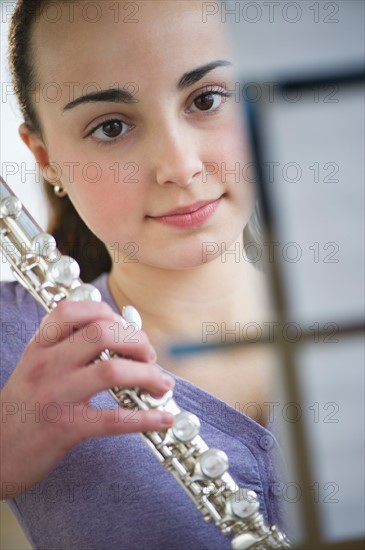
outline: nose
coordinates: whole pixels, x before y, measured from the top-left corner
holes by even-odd
[[[154,164],[155,176],[156,181],[160,186],[177,185],[182,188],[189,186],[195,178],[201,177],[203,164],[199,156],[198,144],[194,138],[193,130],[190,128],[178,123],[173,123],[171,121],[163,128],[160,126],[153,138],[153,149],[152,156]]]

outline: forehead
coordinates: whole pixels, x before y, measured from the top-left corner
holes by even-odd
[[[48,8],[39,17],[34,29],[32,43],[34,64],[39,82],[95,82],[106,85],[122,80],[126,82],[153,79],[156,74],[164,71],[179,74],[206,63],[230,55],[224,26],[216,17],[204,22],[203,12],[204,2],[188,0],[145,0],[134,2],[120,2],[101,0],[97,2],[51,2]]]

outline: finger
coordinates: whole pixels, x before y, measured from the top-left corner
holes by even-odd
[[[74,332],[91,323],[105,320],[111,323],[119,321],[120,323],[121,317],[114,312],[109,305],[104,302],[99,303],[90,301],[78,302],[74,302],[62,301],[52,312],[45,316],[40,325],[38,330],[35,334],[32,339],[41,345],[47,347],[55,344],[55,343],[71,337]]]
[[[119,324],[117,331],[114,323],[112,324],[108,321],[98,321],[87,325],[55,345],[52,351],[53,357],[52,361],[54,369],[58,367],[64,368],[68,365],[72,368],[85,366],[96,360],[105,349],[111,350],[116,355],[142,362],[155,362],[157,357],[154,349],[151,345],[147,336],[143,331],[135,331],[133,327],[124,328]]]
[[[135,410],[129,411],[118,407],[113,410],[99,410],[97,421],[88,422],[85,418],[82,423],[82,436],[85,438],[97,437],[109,435],[115,435],[139,432],[147,432],[157,430],[165,430],[172,426],[175,418],[172,414],[156,409],[147,411]]]
[[[123,359],[112,359],[107,361],[103,361],[96,364],[90,365],[72,374],[69,378],[67,385],[67,399],[74,401],[85,401],[100,392],[113,387],[130,388],[139,387],[144,389],[148,392],[157,395],[162,395],[174,387],[175,383],[173,377],[163,372],[160,366]]]

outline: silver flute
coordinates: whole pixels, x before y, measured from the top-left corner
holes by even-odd
[[[200,435],[200,422],[197,416],[180,408],[173,398],[173,392],[169,391],[161,398],[154,398],[140,388],[128,389],[113,386],[109,391],[119,406],[125,409],[139,409],[143,410],[158,409],[171,413],[176,417],[173,426],[167,430],[146,432],[140,435],[162,465],[171,473],[193,501],[206,522],[214,521],[223,534],[232,537],[231,550],[268,550],[290,548],[289,539],[275,526],[269,527],[259,509],[259,501],[255,492],[238,486],[228,472],[228,456],[221,450],[208,447]],[[15,277],[49,313],[61,300],[81,301],[86,300],[101,301],[99,290],[89,284],[85,284],[79,279],[80,270],[76,261],[68,256],[62,256],[57,249],[55,240],[51,235],[44,233],[5,182],[0,176],[0,240],[1,250],[10,263]],[[122,312],[122,323],[141,329],[140,316],[133,306],[126,306]],[[105,349],[96,361],[105,361],[116,355]]]

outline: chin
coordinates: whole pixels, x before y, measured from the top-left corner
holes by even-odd
[[[154,257],[150,257],[150,252],[146,254],[140,253],[140,261],[144,263],[158,268],[172,270],[179,270],[196,268],[212,262],[221,256],[224,251],[235,250],[241,249],[243,245],[243,232],[244,226],[240,226],[238,233],[234,233],[234,236],[224,234],[212,236],[197,236],[189,242],[183,242],[171,244],[165,247],[160,244],[159,253]]]

